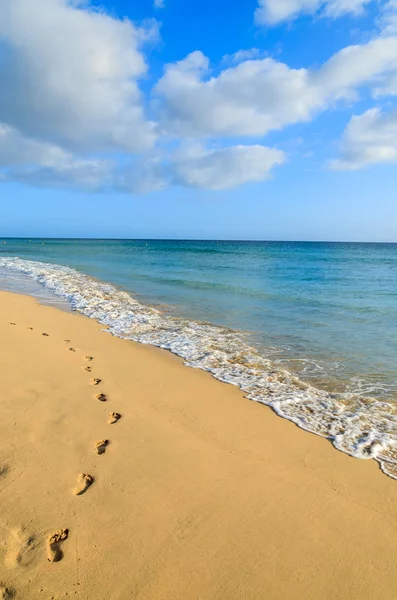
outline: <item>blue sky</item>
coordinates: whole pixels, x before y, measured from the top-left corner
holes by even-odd
[[[243,2],[164,0],[161,9],[148,0],[137,2],[115,0],[104,3],[69,0],[4,0],[0,7],[0,236],[121,237],[397,241],[397,107],[397,1],[393,0],[261,0]]]

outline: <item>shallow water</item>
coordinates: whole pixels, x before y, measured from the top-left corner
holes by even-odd
[[[0,289],[6,291],[32,296],[34,297],[42,304],[50,306],[54,306],[70,313],[71,309],[70,305],[64,298],[57,296],[39,283],[32,279],[28,278],[23,274],[18,272],[13,271],[4,267],[0,267]]]
[[[210,371],[219,379],[238,385],[253,399],[270,405],[280,414],[306,429],[331,438],[336,447],[354,456],[379,459],[385,471],[394,476],[397,463],[397,404],[393,404],[397,392],[396,335],[397,300],[394,292],[397,269],[397,246],[389,244],[336,244],[79,240],[5,240],[7,244],[0,244],[0,266],[40,283],[51,293],[67,299],[75,309],[108,325],[114,334],[167,348],[185,358],[187,364]],[[15,257],[48,263],[26,262]]]

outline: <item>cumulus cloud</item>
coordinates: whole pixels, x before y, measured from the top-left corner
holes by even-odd
[[[251,181],[260,181],[268,176],[272,167],[284,161],[284,154],[278,150],[257,146],[238,146],[213,150],[195,146],[166,156],[153,149],[157,135],[155,125],[146,118],[138,82],[146,75],[147,69],[141,46],[151,34],[151,27],[139,28],[126,19],[122,21],[90,7],[88,2],[80,0],[2,0],[0,7],[0,178],[45,187],[69,187],[92,191],[112,190],[139,193],[162,189],[171,185],[184,185],[197,188],[225,189]],[[255,52],[236,54],[233,61],[244,61]],[[164,2],[156,0],[155,6],[160,9]]]
[[[397,32],[397,0],[388,0],[383,6],[380,15],[378,19],[378,24],[380,28],[384,35],[395,35]]]
[[[275,148],[270,148],[259,145],[247,146],[240,145],[214,149],[207,148],[199,144],[195,144],[182,147],[170,156],[166,157],[158,155],[136,161],[131,165],[126,166],[119,174],[117,180],[117,187],[119,191],[139,193],[162,189],[172,186],[181,186],[199,189],[216,190],[230,189],[247,183],[263,181],[270,177],[273,168],[286,161],[285,153]]]
[[[154,1],[153,5],[155,9],[160,9],[165,8],[165,4],[164,0],[154,0]]]
[[[16,129],[4,124],[0,124],[0,177],[3,181],[8,180],[21,182],[43,187],[74,187],[90,191],[97,191],[105,187],[111,168],[109,161],[96,159],[80,159],[56,145],[24,137]]]
[[[155,153],[140,157],[123,165],[124,166],[118,168],[113,177],[114,185],[114,189],[119,192],[125,193],[142,194],[161,190],[170,186],[172,182],[171,172],[169,166],[161,155]]]
[[[356,170],[361,169],[370,165],[382,163],[393,163],[397,162],[397,109],[384,114],[378,107],[367,111],[361,115],[352,117],[345,130],[341,145],[341,157],[330,164],[331,168],[341,170]]]
[[[222,63],[231,64],[237,64],[244,61],[258,58],[265,55],[265,52],[261,51],[257,48],[252,48],[250,49],[240,50],[232,54],[225,55],[222,59]]]
[[[200,145],[186,146],[169,155],[153,152],[122,163],[101,159],[86,159],[78,157],[56,145],[24,137],[16,129],[0,123],[0,181],[16,181],[38,187],[74,188],[91,192],[98,192],[106,190],[139,194],[161,190],[169,186],[178,185],[201,189],[221,190],[228,189],[250,182],[263,181],[269,177],[272,169],[286,160],[283,151],[258,145],[248,146],[241,145],[217,149],[208,149]]]
[[[348,14],[355,15],[362,13],[366,4],[373,0],[259,0],[259,4],[255,12],[255,19],[257,24],[262,25],[274,25],[297,18],[302,14],[311,14],[320,13],[325,16],[335,18]]]
[[[126,20],[121,21],[102,12],[91,10],[85,2],[61,0],[0,0],[0,39],[2,55],[0,59],[0,121],[18,129],[24,136],[41,138],[77,151],[122,150],[137,152],[150,148],[155,140],[155,125],[146,119],[137,82],[146,74],[147,68],[140,48],[148,32]]]
[[[258,25],[275,25],[281,22],[292,19],[303,13],[313,13],[317,11],[322,4],[321,0],[260,0],[257,8],[255,12],[255,20]]]
[[[397,72],[397,38],[388,37],[376,39],[366,44],[347,47],[334,55],[318,69],[293,69],[283,63],[270,58],[245,61],[224,70],[216,77],[210,76],[208,59],[200,52],[194,52],[181,61],[167,66],[164,75],[157,85],[155,91],[160,100],[158,107],[163,128],[168,134],[196,138],[210,136],[260,136],[294,123],[311,120],[316,113],[329,107],[339,100],[353,100],[362,85],[370,85],[390,77]]]
[[[232,147],[210,150],[199,147],[192,147],[189,151],[181,153],[174,160],[172,166],[173,178],[177,184],[196,188],[216,190],[229,189],[250,182],[263,181],[269,177],[272,168],[283,163],[285,159],[284,153],[279,150],[258,145],[248,146],[238,145]]]
[[[351,15],[359,15],[363,13],[366,5],[374,0],[327,0],[324,3],[324,11],[325,15],[335,18],[350,14]]]

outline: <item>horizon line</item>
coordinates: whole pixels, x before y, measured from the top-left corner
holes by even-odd
[[[384,241],[344,240],[311,240],[273,239],[223,239],[209,238],[205,239],[201,238],[154,238],[144,237],[140,238],[90,237],[58,237],[36,236],[0,236],[0,240],[48,240],[53,241],[57,240],[66,241],[127,241],[180,242],[229,242],[252,243],[302,243],[325,244],[385,244],[396,245],[397,241]]]

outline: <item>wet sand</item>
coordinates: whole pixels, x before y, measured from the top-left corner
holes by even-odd
[[[37,304],[31,297],[0,292],[0,598],[55,600],[73,597],[92,600],[312,600],[324,599],[353,600],[361,598],[393,600],[397,597],[397,482],[383,475],[374,461],[359,461],[336,451],[328,441],[309,434],[276,416],[270,409],[245,399],[240,390],[214,380],[209,374],[182,366],[181,360],[166,352],[110,336],[93,320]]]

